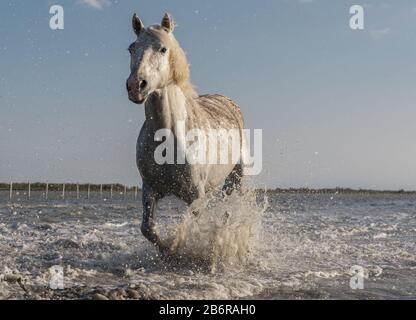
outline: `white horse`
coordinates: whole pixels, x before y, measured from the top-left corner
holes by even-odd
[[[137,39],[129,47],[131,58],[131,73],[126,83],[129,99],[136,104],[145,103],[145,120],[137,142],[137,165],[143,181],[143,217],[141,229],[143,235],[163,252],[168,248],[161,240],[155,229],[154,212],[158,200],[168,195],[174,195],[191,205],[204,198],[207,192],[214,189],[224,182],[223,191],[229,195],[234,189],[240,189],[243,175],[243,160],[246,150],[243,132],[244,122],[239,107],[227,97],[215,94],[198,96],[189,81],[189,68],[185,54],[173,35],[174,25],[171,15],[165,14],[160,25],[155,25],[145,28],[141,20],[134,14],[132,23]],[[184,134],[196,128],[207,134],[210,129],[236,130],[239,136],[238,153],[238,160],[211,164],[192,163],[188,160],[191,154],[184,152],[185,158],[183,163],[170,163],[160,164],[155,158],[155,153],[162,142],[154,138],[160,129],[168,129],[173,138],[175,157],[191,144],[184,138]],[[184,123],[184,132],[179,132],[178,122]],[[206,148],[207,155],[215,151]]]

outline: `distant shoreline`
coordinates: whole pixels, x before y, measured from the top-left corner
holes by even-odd
[[[284,193],[290,193],[297,194],[295,193],[312,194],[403,194],[416,195],[416,191],[404,190],[403,189],[399,190],[385,190],[363,189],[341,188],[319,188],[315,189],[311,188],[283,188],[267,189],[267,193],[277,193],[275,194]]]
[[[291,193],[295,194],[299,193],[308,194],[412,194],[416,195],[416,191],[406,190],[384,190],[362,189],[343,188],[338,187],[334,188],[286,188],[262,189],[258,189],[256,191],[276,194],[285,193]],[[130,191],[134,190],[141,191],[140,187],[128,186],[118,183],[107,183],[103,184],[85,183],[80,184],[72,183],[48,183],[48,190],[52,192],[55,191],[62,191],[64,184],[66,191],[76,191],[78,187],[80,191],[87,190],[89,189],[91,192],[98,191],[107,191],[112,189],[114,191]],[[31,191],[45,191],[46,189],[47,183],[36,182],[30,184]],[[29,187],[28,183],[13,183],[13,191],[26,191]],[[0,183],[0,191],[10,191],[10,183]]]
[[[48,185],[48,191],[52,192],[55,191],[62,191],[64,184],[66,191],[75,191],[79,188],[80,191],[87,190],[89,189],[91,192],[98,191],[108,191],[112,189],[114,191],[129,191],[137,189],[139,192],[141,189],[139,186],[135,187],[128,186],[118,183],[95,184],[91,183],[55,183],[57,182],[51,183],[35,182],[30,184],[31,191],[45,191]],[[12,187],[14,191],[26,191],[29,187],[29,183],[25,183],[13,182]],[[10,183],[0,183],[0,191],[10,191]]]

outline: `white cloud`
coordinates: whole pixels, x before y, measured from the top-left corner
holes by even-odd
[[[102,9],[103,7],[111,5],[109,0],[79,0],[79,3],[83,4],[96,9]]]
[[[382,38],[386,36],[392,32],[391,28],[387,28],[376,30],[374,30],[370,31],[370,35],[372,38],[377,40]]]

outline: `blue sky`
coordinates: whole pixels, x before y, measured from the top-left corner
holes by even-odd
[[[129,103],[125,90],[125,81],[129,73],[129,58],[127,47],[134,39],[130,24],[132,13],[137,11],[146,25],[160,22],[165,11],[170,11],[178,24],[175,35],[187,53],[191,68],[192,80],[199,93],[223,93],[234,99],[241,107],[245,115],[247,129],[263,128],[263,173],[255,179],[259,185],[287,187],[341,187],[388,189],[416,189],[416,109],[415,105],[416,53],[416,3],[412,1],[341,1],[321,0],[199,1],[191,0],[165,1],[109,0],[23,1],[1,1],[0,9],[0,181],[39,181],[120,182],[133,185],[141,182],[135,163],[135,143],[144,118],[143,107]],[[354,31],[349,28],[349,6],[359,3],[365,7],[365,31]],[[49,9],[52,4],[61,4],[65,11],[65,30],[53,31],[49,28]]]

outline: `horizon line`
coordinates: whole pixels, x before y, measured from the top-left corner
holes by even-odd
[[[361,188],[342,187],[336,186],[338,187],[268,187],[260,188],[256,187],[252,188],[259,191],[290,192],[301,192],[320,193],[318,192],[327,193],[333,192],[346,193],[412,193],[416,193],[416,190],[396,189],[383,189]],[[23,190],[27,189],[29,185],[33,186],[38,185],[39,188],[42,185],[57,186],[62,185],[69,186],[88,186],[92,187],[97,186],[112,186],[130,188],[138,187],[138,189],[142,190],[142,185],[139,184],[135,185],[130,185],[117,182],[102,183],[84,182],[42,182],[38,181],[34,182],[0,182],[0,191],[9,191],[11,185],[13,190]],[[14,186],[18,187],[16,189],[12,187]]]

